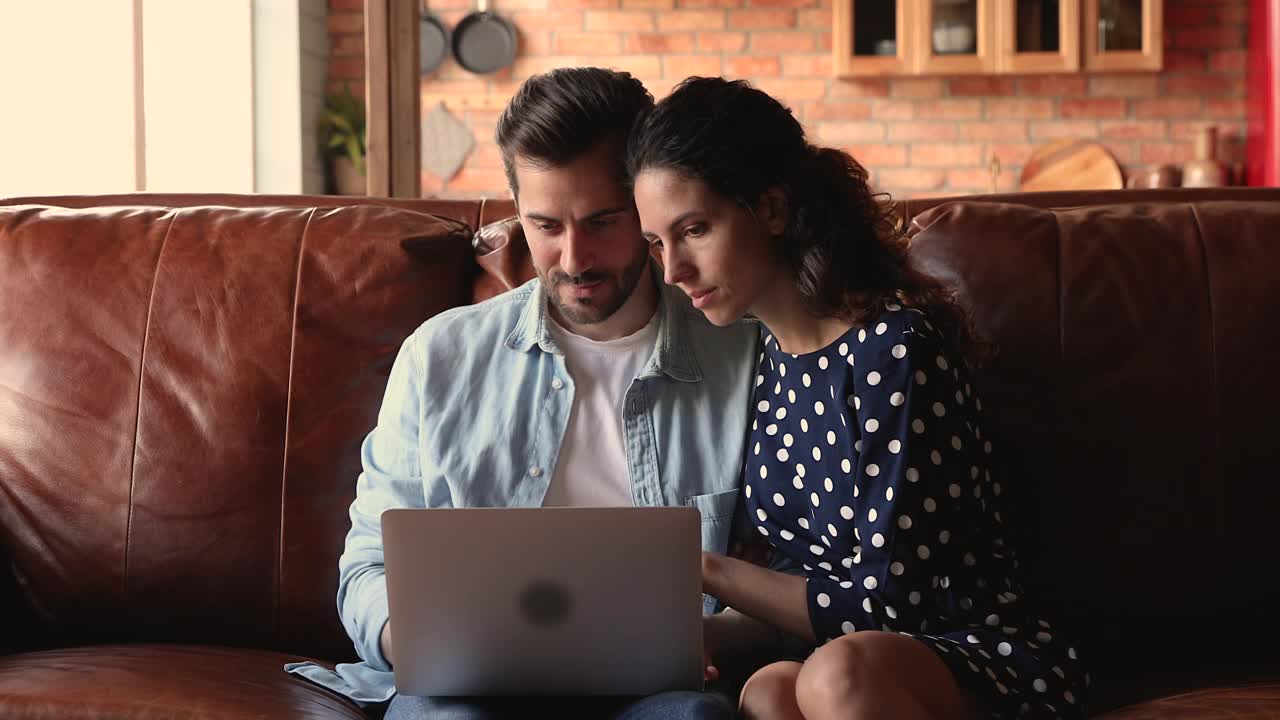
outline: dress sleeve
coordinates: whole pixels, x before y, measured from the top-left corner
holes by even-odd
[[[921,632],[950,605],[947,568],[952,567],[950,537],[961,503],[976,502],[977,466],[970,463],[966,398],[945,348],[933,333],[918,331],[905,322],[893,330],[884,330],[881,324],[862,332],[853,350],[853,394],[846,399],[853,447],[845,449],[851,459],[842,463],[844,486],[851,489],[840,509],[841,517],[852,521],[855,536],[853,553],[830,573],[814,571],[808,583],[809,614],[817,637],[823,639],[864,629]]]

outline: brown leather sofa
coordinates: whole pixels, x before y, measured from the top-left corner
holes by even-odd
[[[434,312],[492,295],[529,276],[528,254],[510,226],[486,229],[472,251],[472,229],[511,214],[510,203],[289,197],[148,195],[0,200],[0,629],[0,718],[362,718],[361,708],[281,671],[283,663],[309,657],[337,663],[354,657],[334,610],[336,571],[358,468],[358,446],[372,423],[400,340]],[[1280,717],[1280,591],[1273,580],[1280,504],[1280,374],[1280,189],[986,196],[901,203],[917,260],[952,281],[999,353],[981,375],[1000,476],[1016,512],[1008,520],[1019,542],[1028,587],[1074,635],[1093,670],[1094,708],[1109,718]]]

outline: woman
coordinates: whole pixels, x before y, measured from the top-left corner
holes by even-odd
[[[813,147],[786,107],[743,82],[690,77],[636,127],[628,145],[628,166],[643,230],[665,265],[665,281],[680,287],[712,322],[723,325],[752,314],[765,324],[744,484],[747,508],[758,531],[789,566],[784,573],[718,555],[704,555],[704,589],[734,609],[708,621],[706,639],[714,661],[762,642],[774,630],[802,639],[811,651],[803,662],[777,661],[750,676],[739,700],[747,718],[866,718],[1081,717],[1086,680],[1074,649],[1022,598],[1013,555],[1002,539],[998,484],[987,471],[992,445],[982,434],[981,405],[968,373],[983,351],[945,287],[910,268],[886,208],[869,192],[866,171],[843,151]]]

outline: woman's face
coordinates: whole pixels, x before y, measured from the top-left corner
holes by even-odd
[[[664,280],[685,292],[712,323],[722,326],[733,323],[748,313],[785,278],[771,236],[780,233],[785,222],[768,208],[759,208],[754,213],[715,192],[703,182],[669,169],[647,169],[638,174],[635,184],[635,200],[643,233],[664,265]]]

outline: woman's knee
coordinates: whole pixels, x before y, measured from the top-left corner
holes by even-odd
[[[802,666],[795,662],[778,662],[769,665],[755,672],[744,684],[740,697],[740,711],[746,720],[753,720],[757,718],[782,719],[799,717],[796,701],[796,682]]]

